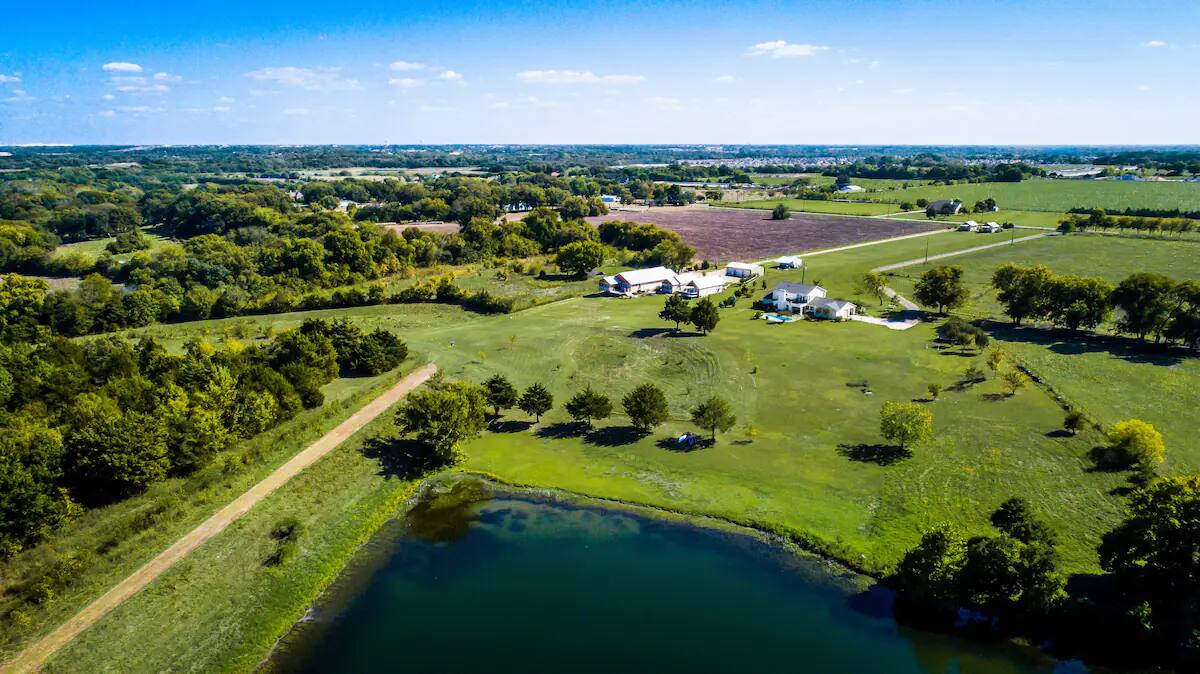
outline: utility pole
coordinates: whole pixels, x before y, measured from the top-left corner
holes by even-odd
[[[928,234],[926,237],[926,243],[925,258],[924,262],[928,264],[929,258],[929,248],[930,240]]]

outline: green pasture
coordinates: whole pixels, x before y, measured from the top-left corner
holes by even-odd
[[[947,185],[930,185],[865,194],[864,198],[895,203],[923,198],[931,201],[941,199],[959,199],[969,206],[988,197],[995,199],[1001,209],[1064,212],[1076,207],[1103,208],[1112,211],[1122,211],[1126,208],[1178,209],[1188,211],[1200,211],[1200,184],[1181,182],[1133,182],[1110,180],[1063,180],[1035,178],[1017,183],[988,182]]]

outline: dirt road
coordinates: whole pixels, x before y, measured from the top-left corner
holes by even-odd
[[[105,615],[166,571],[197,547],[218,534],[279,487],[326,455],[410,392],[433,376],[438,369],[434,364],[428,364],[406,376],[394,386],[370,402],[227,505],[83,609],[62,625],[0,667],[3,673],[32,672],[41,667],[49,657]]]

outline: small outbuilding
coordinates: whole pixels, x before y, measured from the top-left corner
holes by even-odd
[[[847,321],[856,313],[857,307],[854,303],[843,300],[830,299],[821,297],[813,300],[803,308],[803,313],[816,318],[838,321]]]
[[[651,268],[624,271],[612,276],[604,277],[599,283],[599,290],[610,295],[623,296],[632,296],[646,294],[653,294],[661,292],[664,286],[679,286],[678,276],[675,272],[667,268],[659,266]]]
[[[774,262],[777,269],[797,269],[803,267],[803,262],[801,258],[797,256],[782,256],[775,259]]]
[[[762,266],[754,263],[731,262],[726,265],[725,272],[727,276],[738,278],[752,278],[763,275],[764,271]]]

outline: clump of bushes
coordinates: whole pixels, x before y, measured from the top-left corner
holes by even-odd
[[[270,536],[275,542],[275,548],[263,562],[265,566],[274,567],[281,566],[291,561],[297,552],[298,540],[303,530],[301,522],[295,516],[288,516],[277,522],[270,532]]]

